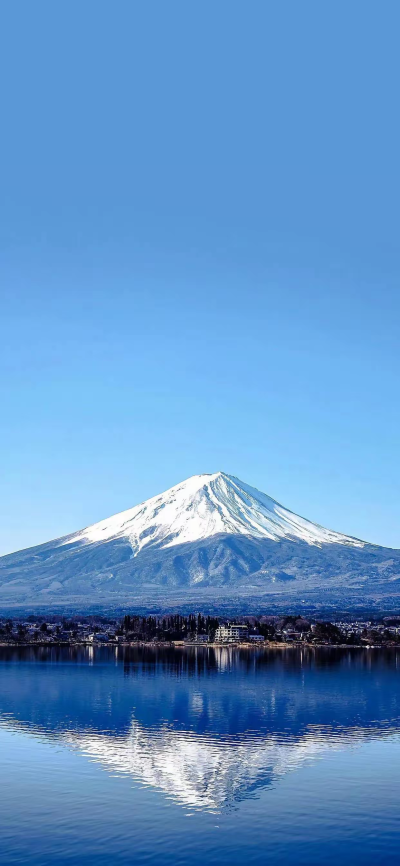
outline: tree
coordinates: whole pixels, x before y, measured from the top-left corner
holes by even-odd
[[[339,628],[332,623],[328,622],[317,622],[313,634],[317,641],[320,640],[334,644],[343,643],[343,637],[342,633]]]

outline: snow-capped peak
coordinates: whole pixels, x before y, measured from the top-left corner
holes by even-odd
[[[105,541],[119,537],[129,539],[134,556],[147,547],[154,546],[163,548],[200,540],[222,533],[248,536],[276,541],[284,539],[297,540],[318,546],[335,543],[358,547],[365,546],[362,541],[328,530],[293,513],[265,494],[233,477],[222,472],[196,475],[135,507],[88,527],[73,537],[69,537],[65,543],[77,542],[86,543]]]

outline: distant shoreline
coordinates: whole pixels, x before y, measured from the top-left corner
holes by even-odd
[[[91,648],[95,649],[106,648],[127,648],[144,647],[154,649],[206,649],[239,649],[248,650],[291,649],[352,649],[360,650],[371,649],[391,649],[400,650],[400,644],[340,644],[297,642],[285,642],[245,643],[205,643],[155,642],[138,641],[132,642],[95,642],[81,641],[72,643],[64,641],[55,642],[38,642],[11,643],[0,642],[0,649],[7,648],[17,649],[22,648]]]

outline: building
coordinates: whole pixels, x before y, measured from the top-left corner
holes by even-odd
[[[208,635],[206,634],[200,634],[196,633],[194,637],[192,636],[187,637],[184,642],[186,644],[200,644],[204,645],[208,643],[209,639]],[[174,641],[175,645],[176,645],[177,641]]]
[[[265,639],[264,636],[263,636],[259,634],[252,634],[248,635],[248,640],[252,642],[259,643],[264,642]]]
[[[225,643],[234,643],[247,640],[248,634],[248,625],[229,623],[226,625],[222,625],[217,628],[215,635],[215,641]]]
[[[283,629],[282,632],[282,636],[284,641],[289,642],[295,641],[299,641],[303,639],[303,633],[297,631],[293,629],[287,628],[289,629]]]

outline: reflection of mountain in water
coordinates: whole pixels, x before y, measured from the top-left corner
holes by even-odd
[[[72,665],[70,652],[54,654],[50,649],[45,655],[12,651],[0,668],[0,705],[2,724],[64,742],[114,773],[128,774],[141,783],[158,788],[186,807],[216,811],[253,794],[258,789],[274,783],[280,776],[331,750],[395,732],[399,729],[400,703],[396,653],[374,655],[367,652],[263,652],[250,654],[233,651],[188,653],[135,651],[126,653],[106,650],[92,654],[82,652]]]
[[[146,731],[134,721],[129,735],[123,738],[111,738],[97,734],[73,734],[69,740],[89,757],[114,772],[130,775],[144,784],[161,789],[178,802],[189,807],[205,810],[217,810],[253,794],[258,788],[268,786],[286,773],[299,767],[306,761],[317,758],[329,749],[344,747],[345,743],[356,742],[365,737],[365,731],[354,729],[341,736],[332,734],[329,730],[306,734],[298,741],[271,736],[221,741],[187,732],[176,731],[166,727],[156,731]]]

